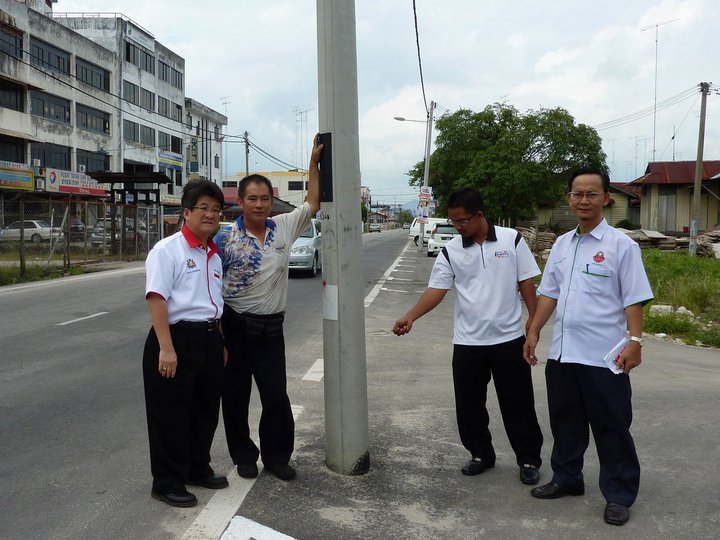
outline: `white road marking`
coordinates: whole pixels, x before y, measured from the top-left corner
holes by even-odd
[[[225,474],[230,479],[228,488],[217,490],[195,520],[186,531],[182,538],[184,540],[216,540],[221,538],[225,540],[235,540],[255,538],[257,540],[278,540],[290,538],[258,524],[263,530],[264,536],[254,536],[254,528],[252,535],[240,536],[227,536],[223,533],[226,529],[230,530],[229,524],[242,504],[245,498],[257,479],[245,479],[238,476],[235,472],[235,465]],[[304,408],[300,406],[292,406],[293,417],[296,421]],[[262,463],[258,462],[259,473],[263,471]],[[275,534],[275,536],[268,536],[268,531]],[[238,522],[246,521],[250,523],[255,523],[244,519]]]
[[[401,290],[391,289],[384,287],[382,287],[381,290],[383,291],[400,293],[407,294],[411,293],[410,292],[405,290]]]
[[[323,359],[319,357],[316,361],[302,378],[302,380],[309,381],[322,381],[324,374],[324,366]]]
[[[241,516],[235,516],[225,532],[222,536],[222,540],[294,540],[294,538],[278,532]]]
[[[380,291],[391,274],[395,269],[402,257],[402,253],[391,265],[386,271],[371,291],[366,297],[364,301],[364,307],[367,309],[372,303],[377,295]],[[403,253],[408,250],[407,246],[403,251]]]
[[[388,278],[388,281],[413,281],[413,279],[407,278],[400,278],[391,276],[391,277]]]
[[[110,313],[108,312],[100,312],[87,316],[55,324],[58,326],[63,326],[71,324],[89,319],[104,315]]]
[[[397,272],[411,273],[415,271],[413,270],[409,270],[395,269],[392,271]]]

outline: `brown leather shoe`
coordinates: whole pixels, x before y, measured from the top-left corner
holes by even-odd
[[[624,525],[629,519],[629,508],[620,504],[608,502],[604,512],[604,521],[609,524],[620,526]]]
[[[542,499],[554,499],[570,495],[573,496],[577,496],[584,495],[584,485],[580,484],[579,486],[571,487],[562,486],[553,482],[531,489],[531,496]]]

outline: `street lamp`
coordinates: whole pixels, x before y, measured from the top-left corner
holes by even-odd
[[[424,166],[423,187],[424,189],[420,192],[427,192],[429,173],[430,150],[431,144],[433,118],[435,106],[435,102],[431,101],[427,119],[425,122],[426,124],[426,140]],[[419,233],[418,252],[422,253],[424,249],[424,241],[425,221],[428,216],[421,216]],[[420,120],[412,120],[397,116],[393,119],[400,121],[424,122]]]

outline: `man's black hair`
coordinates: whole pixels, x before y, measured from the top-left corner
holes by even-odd
[[[599,169],[591,167],[581,167],[572,173],[568,183],[568,191],[572,191],[572,185],[575,178],[581,175],[589,174],[593,175],[597,175],[601,177],[604,192],[609,192],[610,183],[610,179],[607,173],[604,172]]]
[[[198,199],[203,196],[207,196],[211,198],[216,199],[222,208],[224,205],[224,196],[221,188],[211,181],[205,180],[192,180],[185,185],[182,196],[181,205],[183,209],[191,209],[196,206]]]
[[[474,214],[478,212],[484,212],[484,203],[482,194],[477,189],[466,187],[457,190],[450,194],[447,203],[447,208],[462,208],[468,212]]]
[[[243,200],[248,184],[253,183],[262,184],[264,183],[268,188],[271,198],[273,197],[273,187],[271,181],[266,177],[262,175],[258,174],[252,174],[245,177],[239,182],[238,189],[238,198]]]

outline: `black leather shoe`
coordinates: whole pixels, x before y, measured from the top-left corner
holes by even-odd
[[[239,475],[244,478],[252,479],[257,477],[259,473],[256,463],[250,463],[246,464],[237,464],[237,471]]]
[[[296,474],[296,470],[291,466],[287,464],[264,464],[265,471],[266,470],[278,478],[286,481],[295,478]]]
[[[493,464],[478,457],[474,457],[464,465],[461,470],[462,474],[467,475],[477,475],[482,473],[488,469],[494,467],[494,461]]]
[[[554,499],[570,495],[573,496],[577,496],[584,495],[584,485],[580,484],[579,486],[571,487],[562,486],[553,482],[531,489],[531,496],[542,499]]]
[[[161,493],[153,489],[151,493],[152,498],[164,502],[169,505],[175,507],[191,507],[197,505],[197,500],[196,496],[186,490],[170,493]]]
[[[629,519],[629,508],[617,503],[612,503],[608,502],[604,512],[604,521],[609,524],[620,526],[624,525]]]
[[[227,477],[221,475],[213,474],[212,475],[202,479],[192,479],[188,480],[187,484],[189,485],[200,486],[209,489],[220,489],[228,487],[229,485]]]
[[[537,466],[528,464],[523,464],[520,468],[520,478],[522,483],[529,485],[533,485],[539,483],[540,474]]]

